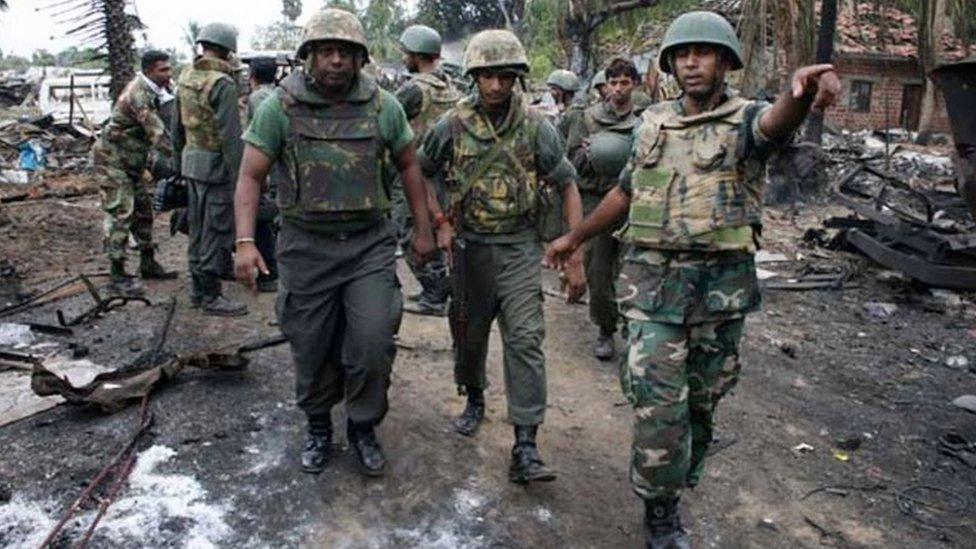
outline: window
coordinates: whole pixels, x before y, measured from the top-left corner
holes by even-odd
[[[872,83],[868,81],[853,80],[850,87],[849,102],[848,107],[855,112],[871,112]]]

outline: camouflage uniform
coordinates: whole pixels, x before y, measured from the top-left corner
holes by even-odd
[[[396,234],[387,217],[391,206],[385,175],[387,155],[396,155],[413,142],[413,135],[398,101],[362,72],[343,102],[330,105],[315,91],[305,73],[296,71],[284,79],[276,93],[263,102],[243,139],[275,161],[288,176],[279,183],[277,201],[283,220],[278,242],[280,286],[276,309],[283,334],[288,338],[296,367],[297,404],[308,415],[310,424],[327,423],[331,408],[345,398],[347,415],[355,424],[376,425],[382,420],[388,409],[387,393],[395,350],[393,336],[399,323],[401,297],[395,274]]]
[[[508,113],[500,122],[490,123],[477,93],[463,100],[433,126],[424,139],[418,160],[428,178],[443,174],[445,190],[451,204],[459,239],[465,243],[467,249],[457,261],[464,261],[465,280],[457,280],[451,313],[452,325],[457,336],[458,302],[466,301],[468,322],[465,336],[455,360],[455,379],[458,385],[481,391],[487,386],[485,367],[491,324],[498,317],[504,348],[504,368],[509,420],[516,425],[537,425],[543,422],[546,404],[546,380],[542,344],[545,332],[541,286],[541,245],[534,226],[540,184],[554,184],[559,192],[575,178],[575,171],[565,158],[563,141],[553,126],[539,113],[523,104],[522,97],[513,93]]]
[[[176,109],[179,117],[174,121],[173,139],[174,159],[181,174],[187,181],[189,198],[188,217],[190,231],[188,252],[189,268],[193,278],[195,298],[220,294],[220,279],[232,276],[231,254],[234,242],[233,211],[234,182],[239,169],[243,148],[233,65],[226,61],[211,57],[200,56],[179,77]]]
[[[455,105],[461,97],[448,77],[440,71],[428,74],[422,73],[411,75],[411,79],[395,92],[396,97],[403,107],[415,136],[420,139],[437,119]],[[450,291],[447,268],[443,254],[439,254],[419,269],[408,253],[406,262],[423,289],[421,300],[433,305],[445,303]],[[394,181],[394,208],[393,215],[397,228],[400,247],[407,250],[411,242],[413,224],[408,205],[404,195],[401,180],[397,177]]]
[[[620,367],[623,392],[634,407],[636,416],[632,453],[631,480],[636,493],[647,501],[677,496],[683,488],[695,486],[700,479],[705,454],[712,439],[713,415],[718,401],[736,384],[740,368],[739,347],[746,313],[759,309],[760,297],[753,258],[762,217],[762,192],[766,160],[777,145],[763,136],[757,123],[769,104],[726,95],[714,110],[694,116],[684,116],[680,100],[657,103],[644,112],[636,132],[632,158],[621,177],[621,189],[631,196],[629,223],[623,231],[623,239],[633,245],[623,269],[629,283],[622,291],[621,304],[629,323],[629,353]]]
[[[622,114],[617,112],[606,102],[601,102],[589,108],[570,129],[567,146],[569,155],[580,176],[579,185],[585,215],[592,213],[608,191],[615,186],[619,175],[599,175],[594,172],[587,150],[583,145],[583,141],[601,132],[632,133],[637,121],[632,107]],[[610,231],[592,238],[586,247],[585,264],[589,297],[589,312],[591,321],[598,327],[602,336],[613,336],[620,320],[615,293],[615,282],[619,276],[621,244]]]
[[[159,99],[143,75],[139,74],[129,82],[113,106],[111,119],[93,148],[93,162],[99,178],[102,207],[106,214],[104,225],[105,248],[111,261],[125,260],[129,232],[133,235],[141,252],[152,250],[152,199],[149,192],[152,177],[148,171],[151,154],[155,148],[161,155],[171,155],[166,126],[159,116]]]

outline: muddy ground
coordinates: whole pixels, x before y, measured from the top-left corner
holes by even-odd
[[[333,466],[321,476],[305,476],[296,465],[304,426],[294,405],[292,368],[285,346],[257,352],[245,372],[205,372],[189,369],[151,398],[155,422],[131,479],[93,538],[96,547],[277,547],[302,545],[336,547],[639,547],[641,506],[627,484],[627,466],[632,414],[618,388],[616,366],[591,359],[588,351],[597,333],[586,321],[586,308],[547,297],[547,352],[550,401],[541,441],[542,454],[561,475],[555,483],[524,488],[505,481],[512,432],[504,420],[499,340],[492,341],[488,420],[475,440],[454,435],[449,425],[464,403],[453,387],[446,320],[405,315],[391,391],[392,409],[379,431],[391,465],[384,479],[364,480],[340,435]],[[744,365],[741,382],[719,411],[719,435],[730,444],[711,458],[703,484],[685,498],[685,523],[699,547],[973,547],[973,506],[976,470],[938,451],[938,439],[950,430],[976,441],[976,417],[948,404],[955,396],[976,392],[976,375],[966,366],[947,367],[949,357],[964,356],[976,364],[976,336],[969,296],[934,296],[849,254],[799,246],[804,229],[817,227],[829,208],[817,207],[796,218],[770,210],[766,231],[769,248],[802,260],[763,266],[779,272],[798,272],[808,267],[849,270],[854,288],[805,292],[765,291],[763,312],[750,316],[743,346]],[[137,406],[113,415],[63,405],[0,429],[0,547],[36,547],[93,475],[126,443],[136,421]],[[275,334],[271,295],[252,296],[233,286],[228,293],[250,302],[251,315],[233,320],[212,319],[187,308],[187,277],[149,286],[155,306],[130,305],[76,332],[75,342],[89,346],[91,361],[114,368],[148,350],[170,294],[181,298],[168,349],[189,353]],[[20,273],[22,290],[42,288],[70,274],[106,270],[99,253],[100,221],[96,196],[5,204],[0,229],[4,258]],[[183,236],[169,237],[165,218],[156,224],[163,263],[185,269]],[[13,318],[54,324],[56,307],[75,313],[89,303],[80,294]],[[85,509],[58,542],[67,547],[89,523],[94,512]],[[911,500],[928,500],[944,510],[955,504],[950,495],[964,497],[967,509],[959,513],[912,506]],[[898,309],[887,319],[870,315],[865,302],[894,302]],[[899,507],[899,494],[920,484],[941,489],[909,491]]]

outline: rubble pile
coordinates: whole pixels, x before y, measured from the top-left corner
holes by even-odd
[[[86,169],[90,166],[89,153],[94,137],[92,132],[79,126],[65,123],[54,123],[52,116],[48,115],[28,121],[8,120],[0,122],[0,184],[10,184],[23,185],[33,183],[44,174],[51,175],[61,175]]]

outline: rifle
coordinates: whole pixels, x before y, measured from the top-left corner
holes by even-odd
[[[455,357],[456,363],[463,367],[466,355],[466,338],[469,319],[468,312],[467,265],[466,242],[463,238],[455,237],[453,245],[451,267],[452,297],[453,303],[451,319],[451,330],[454,341]],[[463,388],[459,387],[459,394],[463,394]]]

